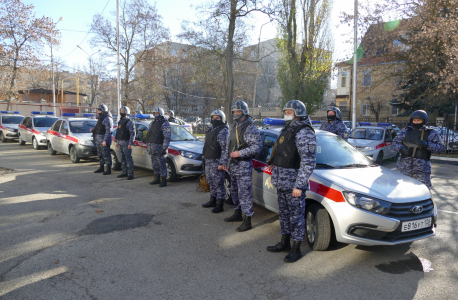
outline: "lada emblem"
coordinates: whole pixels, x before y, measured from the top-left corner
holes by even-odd
[[[423,207],[421,206],[415,206],[412,208],[412,212],[416,214],[418,214],[422,212],[423,211]]]

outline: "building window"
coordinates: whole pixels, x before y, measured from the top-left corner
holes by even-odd
[[[252,51],[251,53],[251,57],[255,57],[255,51]]]
[[[393,116],[397,116],[399,113],[399,106],[395,105],[391,105],[391,115]]]
[[[369,108],[369,104],[366,102],[362,102],[361,107],[361,116],[369,116],[370,114]]]
[[[341,76],[341,87],[346,87],[346,81],[348,72],[346,71],[342,71]]]
[[[370,70],[366,70],[364,71],[363,80],[363,86],[366,87],[370,87],[371,85],[371,72]]]
[[[343,112],[344,112],[348,111],[347,104],[347,102],[345,101],[340,101],[339,104],[339,109]]]

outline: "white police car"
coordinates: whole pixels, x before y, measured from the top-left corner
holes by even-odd
[[[48,151],[51,155],[55,155],[58,151],[69,155],[72,163],[77,163],[81,160],[79,158],[97,156],[97,151],[90,129],[95,127],[97,120],[95,120],[93,114],[77,113],[62,113],[63,118],[56,121],[51,128],[47,130],[47,141]]]
[[[30,117],[25,117],[18,127],[18,137],[20,145],[25,145],[25,142],[32,143],[34,149],[38,150],[41,147],[47,146],[47,138],[46,140],[47,131],[59,118],[55,117],[53,112],[32,111]]]
[[[168,153],[166,162],[167,170],[167,181],[175,181],[178,176],[193,175],[198,175],[203,173],[202,162],[202,154],[204,143],[197,139],[181,126],[175,123],[170,123],[171,127],[172,137],[171,142],[168,149]],[[148,153],[147,148],[147,144],[145,140],[151,121],[154,119],[154,115],[144,114],[137,114],[135,117],[135,122],[136,135],[132,149],[132,156],[135,166],[152,169],[151,157]],[[120,148],[117,148],[115,143],[116,129],[112,134],[111,154],[112,158],[112,166],[113,170],[119,170],[121,166],[121,159]]]
[[[22,122],[25,117],[19,114],[19,111],[0,111],[0,140],[3,142],[7,142],[8,139],[17,139],[18,137],[18,125]]]
[[[190,133],[193,134],[193,129],[191,124],[187,123],[182,120],[178,118],[175,118],[177,123],[178,124],[182,126],[184,128]]]
[[[369,157],[375,162],[379,164],[385,159],[396,157],[398,153],[392,148],[392,143],[397,134],[389,123],[371,123],[361,122],[360,126],[351,131],[348,138],[348,142],[363,153],[365,155]]]

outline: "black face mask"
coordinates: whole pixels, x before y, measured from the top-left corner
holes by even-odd
[[[424,123],[425,122],[421,122],[423,123],[417,124],[412,123],[412,126],[417,129],[419,129],[423,127]]]
[[[101,118],[103,115],[103,113],[98,113],[99,118]]]
[[[225,124],[220,120],[211,120],[211,123],[214,128],[218,127],[219,126]]]
[[[332,116],[327,116],[328,121],[335,121],[336,120],[336,116],[334,115],[330,115]]]
[[[125,118],[126,116],[126,114],[124,113],[120,113],[121,117],[121,118]]]

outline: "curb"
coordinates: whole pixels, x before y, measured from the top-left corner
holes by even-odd
[[[431,163],[447,164],[450,165],[458,165],[458,158],[451,158],[445,157],[431,156],[431,160],[430,158]]]

